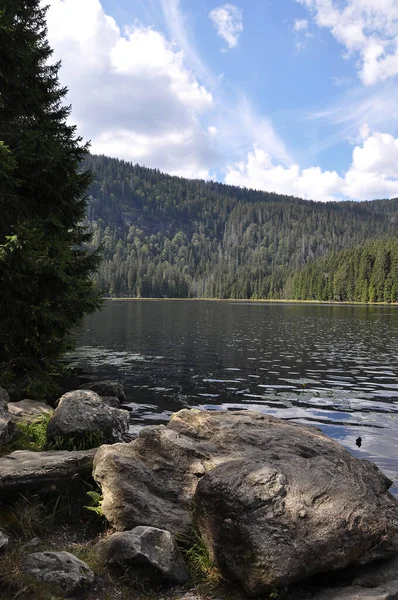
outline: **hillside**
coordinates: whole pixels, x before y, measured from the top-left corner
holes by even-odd
[[[361,202],[322,203],[270,193],[238,188],[218,183],[184,179],[163,174],[156,170],[101,156],[89,156],[83,165],[93,170],[95,179],[89,190],[88,222],[93,231],[93,247],[102,246],[104,259],[96,278],[104,294],[115,297],[131,296],[152,297],[279,298],[292,295],[292,277],[317,258],[349,248],[358,247],[372,239],[397,237],[398,228],[398,199]]]

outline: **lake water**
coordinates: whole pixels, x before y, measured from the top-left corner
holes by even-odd
[[[398,308],[386,306],[352,306],[266,303],[237,301],[140,300],[108,301],[103,310],[87,318],[77,334],[78,348],[69,361],[79,369],[79,382],[104,379],[121,379],[132,409],[132,430],[137,430],[147,423],[166,423],[171,413],[185,407],[208,409],[253,409],[297,422],[315,425],[350,449],[354,455],[373,460],[394,482],[393,493],[398,494],[397,471],[398,467]],[[357,437],[362,437],[361,449],[356,446]]]

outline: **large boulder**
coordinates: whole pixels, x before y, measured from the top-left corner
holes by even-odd
[[[78,442],[88,439],[91,435],[94,440],[98,438],[102,442],[112,443],[122,441],[129,428],[129,415],[128,411],[113,408],[104,403],[99,395],[92,391],[86,390],[76,390],[65,394],[59,399],[58,404],[48,424],[47,431],[47,437],[50,442],[58,437],[70,439]]]
[[[122,384],[117,381],[106,380],[104,381],[99,381],[86,383],[79,386],[79,389],[89,390],[93,391],[102,397],[117,397],[122,404],[126,399]]]
[[[347,450],[315,428],[283,421],[268,415],[246,411],[234,412],[183,410],[173,415],[168,425],[145,428],[133,443],[100,447],[94,461],[94,476],[104,493],[103,511],[116,529],[123,530],[142,524],[163,528],[178,534],[186,534],[192,524],[192,513],[213,560],[228,578],[237,580],[251,596],[261,594],[274,585],[285,585],[315,573],[374,561],[398,553],[398,503],[388,492],[391,482],[370,462],[354,458]]]
[[[42,552],[29,554],[22,558],[21,568],[30,580],[45,584],[58,593],[62,592],[68,595],[74,595],[83,591],[94,581],[94,575],[89,566],[69,552],[61,551],[63,552]]]
[[[102,559],[109,565],[115,565],[139,567],[145,567],[150,575],[180,584],[186,583],[189,576],[181,553],[173,536],[167,531],[153,527],[139,526],[130,531],[114,533],[108,538],[98,543],[96,549]]]
[[[115,529],[119,531],[129,530],[139,525],[146,525],[168,530],[175,535],[189,536],[192,528],[191,503],[199,478],[205,473],[205,464],[215,447],[206,441],[201,441],[180,434],[168,427],[162,425],[143,428],[135,440],[127,444],[104,445],[99,448],[94,460],[93,476],[102,489],[104,499],[102,506],[105,516]]]
[[[12,415],[12,419],[16,422],[32,422],[36,421],[42,417],[51,416],[53,412],[53,409],[45,403],[27,399],[16,402],[9,402],[7,405],[8,412]]]
[[[30,491],[59,494],[70,482],[75,476],[90,477],[95,449],[83,451],[54,451],[36,452],[19,450],[0,458],[0,498],[6,498],[12,494],[24,493]]]

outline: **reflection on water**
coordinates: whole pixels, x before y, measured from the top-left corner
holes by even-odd
[[[77,332],[78,348],[69,361],[81,369],[81,379],[116,378],[122,380],[134,411],[131,428],[138,429],[144,424],[166,422],[172,412],[184,407],[198,407],[206,409],[253,409],[295,421],[315,425],[350,449],[355,455],[374,460],[392,480],[396,481],[398,468],[398,308],[392,307],[280,304],[216,301],[135,300],[108,302],[103,311],[87,318],[82,329]],[[356,448],[355,441],[358,436],[362,436],[362,448]]]

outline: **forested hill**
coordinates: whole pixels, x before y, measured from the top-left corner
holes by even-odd
[[[84,166],[93,169],[95,179],[90,188],[87,218],[93,231],[93,247],[103,246],[104,259],[97,276],[99,284],[106,295],[120,297],[126,296],[155,297],[276,298],[292,296],[292,275],[302,273],[302,269],[317,258],[349,248],[358,247],[371,239],[396,237],[398,229],[398,199],[367,202],[324,203],[229,186],[218,183],[184,179],[163,174],[156,170],[101,156],[88,156]]]

